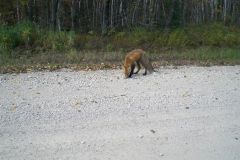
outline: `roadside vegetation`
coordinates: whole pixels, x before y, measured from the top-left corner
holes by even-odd
[[[149,54],[151,59],[155,65],[183,65],[187,64],[210,65],[229,65],[240,64],[240,28],[233,25],[227,26],[220,23],[214,23],[202,25],[189,25],[185,27],[181,27],[164,30],[157,28],[151,29],[136,27],[129,30],[122,30],[120,31],[112,29],[105,34],[99,34],[92,31],[85,33],[80,33],[72,31],[56,31],[40,28],[39,26],[29,22],[22,22],[12,26],[2,25],[0,27],[0,73],[13,72],[25,72],[29,70],[56,69],[64,67],[83,68],[111,68],[120,66],[126,52],[136,48],[144,48]]]

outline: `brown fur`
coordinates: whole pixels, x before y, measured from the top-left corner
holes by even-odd
[[[145,51],[141,49],[136,49],[128,53],[127,54],[125,57],[124,66],[124,70],[125,78],[130,78],[133,74],[137,74],[141,68],[141,64],[145,69],[145,71],[143,75],[146,75],[148,70],[149,73],[152,73],[154,70],[151,63],[147,57]],[[134,71],[135,67],[137,65],[138,69],[135,73]]]

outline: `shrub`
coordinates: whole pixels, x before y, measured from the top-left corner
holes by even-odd
[[[224,46],[237,46],[239,43],[240,45],[240,40],[239,35],[240,37],[240,31],[239,29],[231,30],[231,27],[227,27],[221,24],[217,23],[213,23],[213,24],[204,25],[196,26],[191,26],[187,27],[187,32],[189,41],[189,45],[196,46],[219,46],[217,47]]]
[[[17,45],[18,47],[19,41],[19,37],[17,32],[11,27],[1,26],[0,29],[0,40],[1,48],[6,49],[12,49],[16,48]]]
[[[172,47],[184,47],[188,45],[189,43],[188,36],[187,36],[185,31],[182,29],[177,29],[173,31],[169,34],[167,44],[167,46]]]
[[[209,46],[215,46],[219,47],[223,46],[228,47],[235,47],[240,45],[240,31],[239,27],[225,26],[223,24],[217,23],[193,26],[190,25],[183,28],[172,29],[167,32],[159,29],[151,30],[141,27],[134,28],[130,31],[123,30],[119,32],[113,30],[106,35],[99,35],[91,31],[89,33],[77,34],[74,32],[60,31],[62,32],[42,29],[32,23],[26,21],[17,24],[14,26],[0,26],[0,54],[10,54],[10,52],[20,46],[24,50],[30,50],[36,53],[39,51],[51,51],[64,52],[71,49],[86,50],[103,50],[108,51],[121,50],[129,50],[135,48],[142,48],[148,50],[175,48],[179,48]]]
[[[47,49],[47,50],[60,51],[65,51],[72,48],[74,44],[74,39],[75,33],[73,32],[60,32],[48,31],[44,37],[43,40],[43,47]]]
[[[16,32],[18,37],[19,43],[18,45],[26,45],[24,46],[28,47],[34,44],[36,39],[41,35],[38,35],[38,30],[39,30],[33,23],[27,22],[23,22],[21,23],[20,23],[15,26],[14,25],[13,31],[15,31]]]
[[[74,47],[78,49],[90,49],[88,50],[99,49],[104,48],[104,39],[102,39],[102,37],[97,35],[91,34],[79,34],[75,36],[74,43]]]

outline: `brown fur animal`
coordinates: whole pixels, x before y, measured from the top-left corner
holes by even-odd
[[[133,74],[137,74],[140,70],[141,68],[141,64],[145,69],[145,71],[143,75],[146,75],[148,70],[149,73],[152,73],[154,70],[151,63],[147,57],[145,51],[141,49],[135,49],[130,52],[125,56],[124,67],[123,66],[125,78],[130,78]],[[135,73],[134,71],[136,64],[138,69]]]

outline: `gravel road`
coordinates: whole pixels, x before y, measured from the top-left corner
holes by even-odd
[[[240,66],[203,67],[187,66],[177,68],[169,67],[160,68],[156,73],[146,76],[136,75],[131,79],[124,79],[122,71],[118,70],[81,71],[73,72],[66,69],[56,72],[40,72],[20,74],[0,74],[0,160],[45,159],[119,160],[240,160]]]

